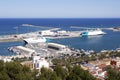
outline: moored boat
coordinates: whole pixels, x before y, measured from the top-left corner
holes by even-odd
[[[28,38],[23,40],[27,43],[35,43],[46,42],[48,40],[44,37],[38,37],[36,38]]]
[[[91,36],[100,35],[107,34],[100,29],[95,29],[93,30],[89,30],[85,31],[80,34],[82,36]]]

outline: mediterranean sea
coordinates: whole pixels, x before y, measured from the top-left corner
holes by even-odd
[[[60,29],[70,31],[77,30],[81,30],[81,28],[71,28],[71,26],[74,26],[88,28],[105,28],[116,27],[120,26],[120,19],[118,18],[85,18],[52,18],[49,19],[45,18],[38,18],[18,19],[19,18],[14,19],[8,18],[10,19],[4,18],[6,19],[0,19],[0,35],[16,34],[20,34],[23,33],[36,31],[41,30],[48,29],[48,27],[58,28],[62,28]],[[71,47],[78,49],[93,50],[98,51],[98,52],[104,49],[107,50],[113,50],[119,47],[120,47],[120,32],[115,32],[111,30],[102,30],[108,34],[98,36],[90,37],[78,37],[74,38],[56,39],[51,41],[54,42],[70,46]],[[0,55],[10,55],[14,54],[8,51],[8,47],[20,45],[24,45],[24,42],[22,41],[20,42],[8,42],[0,43]],[[44,28],[34,27],[25,27],[21,25],[23,24],[29,24],[39,26],[44,26]]]

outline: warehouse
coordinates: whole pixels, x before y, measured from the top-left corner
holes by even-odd
[[[48,48],[61,51],[66,49],[68,47],[66,46],[61,44],[53,43],[48,43]]]

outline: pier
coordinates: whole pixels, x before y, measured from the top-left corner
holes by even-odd
[[[60,30],[62,31],[57,31],[58,30],[61,28],[52,28],[54,29],[49,29],[50,32],[54,32],[53,33],[52,35],[41,35],[40,33],[41,31],[32,32],[28,33],[20,34],[6,35],[4,35],[0,36],[0,42],[8,42],[21,41],[26,38],[30,38],[42,36],[50,39],[56,39],[63,38],[67,38],[80,37],[80,33],[81,35],[82,31],[66,31]],[[46,31],[48,30],[44,30]],[[56,30],[57,32],[55,32]],[[47,33],[48,32],[46,32],[46,33]]]
[[[19,34],[5,35],[0,36],[0,42],[9,42],[22,41],[27,38],[34,38],[42,36],[43,37],[51,39],[57,39],[66,38],[81,37],[81,35],[80,34],[86,30],[79,31],[81,30],[77,31],[68,31],[62,30],[59,28],[53,28],[46,30],[42,30],[34,32],[25,33],[23,34]],[[102,29],[107,30],[111,30],[115,31],[117,29],[115,28],[99,28]],[[73,26],[69,27],[72,28],[78,28],[91,29],[95,29],[93,28],[88,28]],[[27,25],[30,26],[34,26],[32,25]],[[117,30],[119,29],[118,27]]]
[[[26,34],[14,34],[12,35],[1,35],[0,38],[0,42],[9,42],[22,41]]]
[[[96,29],[98,28],[94,28],[84,27],[76,26],[72,26],[69,28],[81,29],[88,29],[86,30],[92,29]],[[120,32],[120,27],[111,27],[107,28],[108,27],[104,28],[100,28],[98,29],[109,30],[114,30],[112,31],[116,30],[119,30]]]
[[[33,44],[27,44],[24,46],[16,46],[8,48],[8,50],[14,53],[14,54],[26,57],[29,57],[33,55],[38,55],[42,57],[57,57],[63,54],[63,53],[66,54],[70,54],[71,52],[70,48],[67,47],[67,46],[59,44],[53,43],[37,43]]]

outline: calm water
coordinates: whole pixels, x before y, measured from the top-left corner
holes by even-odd
[[[75,26],[91,28],[95,28],[99,27],[100,28],[113,27],[120,26],[120,19],[0,19],[0,35],[13,34],[20,33],[24,33],[34,31],[46,29],[48,28],[41,28],[26,27],[20,26],[23,24],[30,24],[38,26],[60,27],[61,29],[68,30],[79,30],[81,29],[70,28],[70,26]],[[52,40],[52,42],[60,43],[72,47],[76,48],[81,49],[81,48],[86,50],[91,49],[98,51],[102,50],[103,49],[109,49],[109,50],[118,48],[119,46],[120,48],[120,32],[115,32],[107,30],[103,30],[108,34],[104,35],[91,37],[83,37],[64,39]],[[6,49],[11,46],[24,45],[24,42],[10,42],[6,43],[0,43],[0,55],[10,55],[13,54]],[[18,27],[18,29],[17,31],[15,27]]]

